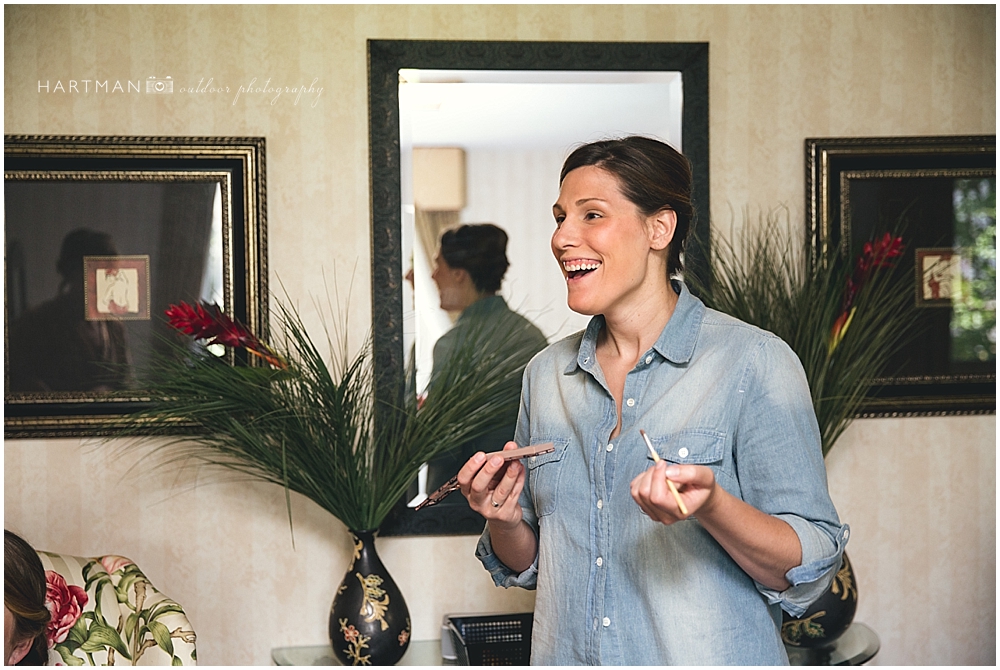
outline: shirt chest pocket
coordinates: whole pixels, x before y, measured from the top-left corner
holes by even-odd
[[[564,457],[568,449],[569,439],[564,439],[548,437],[533,439],[532,443],[552,442],[556,449],[551,453],[530,457],[524,461],[527,468],[531,494],[536,516],[540,518],[553,513],[556,509],[558,498],[558,491],[562,472],[564,468]]]
[[[661,458],[671,463],[680,464],[705,465],[717,470],[722,468],[725,453],[726,441],[726,435],[720,432],[704,429],[688,429],[657,438],[651,437],[654,448]]]

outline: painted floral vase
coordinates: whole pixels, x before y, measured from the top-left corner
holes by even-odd
[[[813,603],[801,617],[792,617],[783,611],[782,638],[786,645],[808,649],[821,649],[830,645],[846,631],[852,622],[857,608],[857,585],[850,561],[845,552],[841,566],[828,589],[817,601]]]
[[[411,630],[408,608],[397,586],[387,572],[376,552],[374,544],[374,531],[351,531],[354,541],[353,561],[338,589],[332,605],[329,621],[329,632],[333,652],[344,665],[392,665],[399,661],[408,647]]]

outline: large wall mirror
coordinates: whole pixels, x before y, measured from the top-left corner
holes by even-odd
[[[651,134],[681,149],[693,163],[698,221],[684,258],[689,272],[702,273],[708,239],[708,45],[703,43],[577,43],[393,41],[369,41],[370,138],[372,193],[372,266],[373,322],[380,399],[394,405],[408,355],[415,355],[417,391],[425,385],[430,374],[433,344],[451,326],[456,314],[442,311],[431,275],[439,232],[460,223],[494,223],[508,233],[507,255],[511,263],[500,292],[510,306],[534,322],[550,342],[583,328],[588,319],[566,308],[564,281],[548,247],[552,229],[551,206],[558,194],[558,173],[565,156],[581,143],[629,134]],[[427,492],[423,479],[383,525],[382,535],[479,533],[484,522],[460,500],[414,512],[411,505]]]

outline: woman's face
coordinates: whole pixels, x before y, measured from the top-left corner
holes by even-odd
[[[670,209],[648,218],[621,193],[617,178],[606,170],[593,166],[584,166],[571,171],[563,181],[558,199],[552,210],[557,224],[551,242],[552,250],[563,272],[568,288],[568,305],[574,311],[587,315],[606,314],[617,306],[627,307],[629,303],[643,300],[650,290],[661,290],[666,282],[665,255],[664,251],[672,238],[676,217]]]
[[[467,284],[471,281],[466,270],[453,268],[438,253],[435,258],[435,264],[431,276],[437,287],[440,299],[440,309],[447,311],[462,311],[469,305]]]
[[[23,640],[19,642],[15,642],[14,638],[16,623],[14,615],[5,605],[4,610],[4,653],[5,665],[14,665],[22,659],[27,653],[31,647],[32,640]]]

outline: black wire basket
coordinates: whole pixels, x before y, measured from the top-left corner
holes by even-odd
[[[530,658],[530,648],[533,619],[533,613],[516,613],[514,614],[474,615],[467,616],[459,615],[448,617],[448,629],[453,640],[458,665],[502,666],[507,665],[528,665]]]

